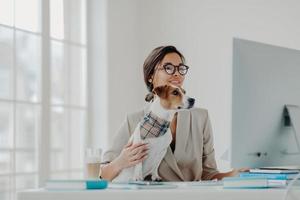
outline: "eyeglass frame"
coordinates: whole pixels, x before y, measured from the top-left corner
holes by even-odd
[[[159,70],[163,70],[169,75],[174,75],[176,72],[176,68],[178,72],[178,73],[183,76],[187,74],[189,68],[190,67],[186,65],[182,63],[181,63],[178,65],[174,65],[171,63],[166,63],[162,66],[163,68],[164,69],[160,68],[156,68]],[[166,68],[166,67],[170,65],[174,67],[173,73],[169,73]],[[186,71],[183,75],[180,71],[179,68],[180,67],[182,66],[186,67]]]

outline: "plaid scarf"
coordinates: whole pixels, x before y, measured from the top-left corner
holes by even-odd
[[[140,128],[140,132],[141,138],[144,140],[146,138],[158,137],[164,135],[167,131],[170,126],[170,122],[160,118],[151,112],[145,114],[144,119],[141,123]]]

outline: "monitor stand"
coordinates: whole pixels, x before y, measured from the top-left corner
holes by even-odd
[[[296,105],[285,105],[284,112],[284,120],[285,126],[292,126],[295,138],[295,140],[297,144],[298,152],[289,152],[285,151],[281,153],[288,154],[300,154],[300,107]]]

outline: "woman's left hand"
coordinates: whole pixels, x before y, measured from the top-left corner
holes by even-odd
[[[238,169],[234,169],[231,171],[224,173],[219,173],[212,177],[212,181],[214,179],[221,180],[225,177],[229,177],[238,176],[239,174],[239,173],[243,172],[247,172],[251,169],[249,168],[240,168]]]
[[[249,172],[250,168],[240,168],[238,169],[233,169],[232,171],[228,172],[228,176],[237,176],[240,174],[238,173],[245,172]]]

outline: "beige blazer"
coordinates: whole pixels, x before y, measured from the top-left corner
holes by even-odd
[[[207,110],[198,108],[191,108],[193,109],[179,111],[177,118],[176,143],[174,154],[169,146],[166,154],[159,167],[159,175],[162,177],[163,181],[188,181],[209,180],[218,172],[215,159],[213,143],[213,138],[211,126]],[[131,134],[133,133],[138,123],[140,122],[148,108],[146,108],[142,111],[130,114],[126,117],[108,150],[104,153],[103,162],[111,161],[119,155],[122,149],[127,143]]]

